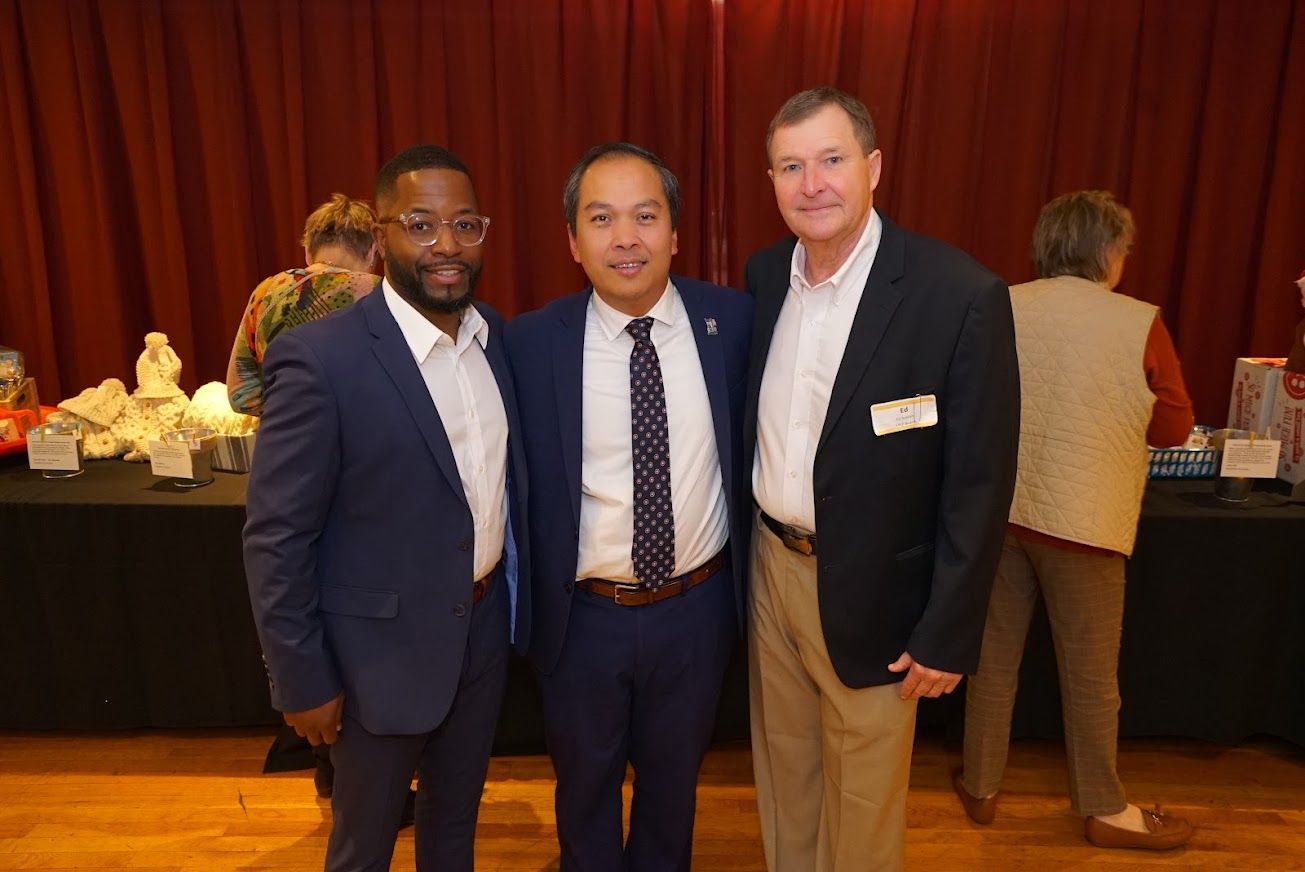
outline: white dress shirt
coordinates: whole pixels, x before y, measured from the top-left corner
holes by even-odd
[[[506,486],[508,425],[502,397],[484,350],[489,338],[489,326],[473,305],[463,311],[456,341],[443,332],[396,292],[386,278],[383,282],[383,295],[415,359],[449,441],[474,524],[473,576],[468,582],[485,577],[503,557],[508,508]]]
[[[633,319],[603,302],[595,291],[588,306],[583,350],[582,477],[577,578],[599,578],[636,584],[632,557],[634,501],[629,362],[635,339],[624,328]],[[668,280],[667,289],[647,315],[654,319],[650,334],[660,362],[666,398],[671,468],[671,496],[675,533],[675,576],[697,568],[722,549],[728,538],[728,512],[708,393],[689,316],[677,290]]]
[[[791,260],[789,288],[772,336],[759,396],[757,444],[752,479],[755,499],[764,512],[779,521],[808,532],[816,532],[813,483],[815,453],[825,421],[832,388],[845,351],[852,325],[879,246],[883,222],[873,210],[866,227],[847,259],[830,278],[813,286],[806,280],[806,250],[799,241]]]

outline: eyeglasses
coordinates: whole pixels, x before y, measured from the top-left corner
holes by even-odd
[[[422,246],[430,246],[436,242],[441,228],[448,224],[454,240],[458,245],[468,247],[478,246],[484,241],[490,221],[488,217],[473,215],[463,215],[450,219],[441,220],[424,213],[404,213],[392,218],[382,219],[377,223],[389,223],[396,222],[403,225],[409,237],[414,244]]]

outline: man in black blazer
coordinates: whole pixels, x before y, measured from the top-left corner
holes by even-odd
[[[798,93],[779,110],[768,133],[767,154],[780,212],[796,236],[756,253],[747,264],[746,287],[757,301],[744,431],[758,513],[753,533],[750,660],[753,751],[764,846],[771,871],[900,869],[916,701],[950,692],[977,664],[985,613],[1014,484],[1019,416],[1018,372],[1009,294],[1003,283],[957,249],[899,228],[872,208],[882,163],[869,113],[860,101],[834,88]]]

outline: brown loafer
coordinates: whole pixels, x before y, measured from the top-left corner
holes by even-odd
[[[952,774],[952,781],[953,787],[967,815],[975,824],[988,825],[994,820],[997,800],[996,795],[982,799],[973,796],[966,791],[962,783],[962,768],[956,768]]]
[[[1087,817],[1085,821],[1085,837],[1092,844],[1101,848],[1129,848],[1155,850],[1167,850],[1184,846],[1190,839],[1194,830],[1187,820],[1160,813],[1158,809],[1152,810],[1143,809],[1142,813],[1147,832],[1139,832],[1107,824],[1094,817]]]

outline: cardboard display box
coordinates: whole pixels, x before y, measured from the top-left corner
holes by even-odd
[[[1272,421],[1274,398],[1286,358],[1237,358],[1230,400],[1227,428],[1263,432],[1266,426]]]
[[[1281,370],[1275,376],[1276,385],[1271,422],[1274,426],[1274,436],[1281,440],[1278,469],[1278,478],[1297,486],[1305,482],[1305,373],[1294,373]]]
[[[0,396],[0,409],[11,412],[26,410],[39,415],[39,400],[35,380],[29,376],[17,380],[10,389]]]

